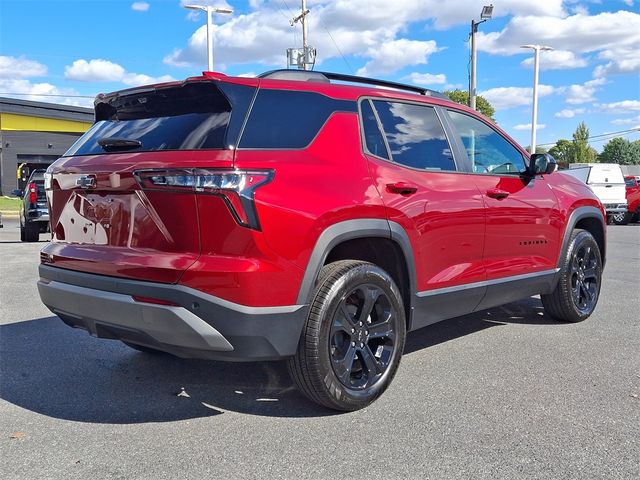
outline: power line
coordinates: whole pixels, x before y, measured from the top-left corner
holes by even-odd
[[[614,136],[622,134],[628,135],[634,132],[639,132],[640,134],[640,129],[636,128],[629,129],[620,131],[601,134],[595,135],[590,135],[589,138],[588,143],[591,143],[591,139],[603,137],[607,137]],[[558,142],[552,142],[550,143],[538,144],[538,146],[545,146],[554,145]],[[604,138],[601,140],[596,141],[605,141],[609,138]]]

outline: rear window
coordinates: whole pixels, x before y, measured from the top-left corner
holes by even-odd
[[[111,98],[106,102],[96,104],[96,123],[66,152],[65,156],[147,151],[217,149],[233,148],[236,144],[240,129],[255,91],[253,87],[228,84],[215,84],[211,82],[185,83],[177,87],[154,89]],[[109,140],[118,141],[124,146],[106,149],[99,144]]]
[[[623,184],[624,182],[622,171],[619,165],[609,165],[603,164],[601,165],[595,165],[591,167],[588,180],[588,184],[596,184],[600,183],[605,184]]]

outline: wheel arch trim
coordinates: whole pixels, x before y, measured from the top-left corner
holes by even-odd
[[[591,206],[581,206],[572,211],[568,218],[564,231],[560,253],[557,263],[557,267],[560,267],[565,254],[569,246],[572,231],[574,230],[578,222],[584,219],[592,218],[600,222],[603,233],[603,246],[605,247],[601,253],[601,257],[603,268],[605,264],[606,250],[606,222],[601,212],[598,208]]]
[[[410,297],[416,292],[416,278],[414,258],[412,248],[407,234],[400,224],[383,219],[355,219],[336,223],[326,228],[318,237],[307,264],[296,302],[298,304],[310,304],[316,280],[329,254],[333,248],[343,242],[359,238],[377,237],[391,240],[399,246],[405,257],[409,281]]]

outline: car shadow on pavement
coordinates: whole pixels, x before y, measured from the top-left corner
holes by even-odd
[[[256,415],[282,417],[310,417],[337,414],[332,411],[314,404],[300,394],[290,379],[284,362],[235,363],[182,359],[163,354],[150,354],[138,352],[117,341],[91,338],[87,333],[67,327],[56,316],[0,325],[0,398],[20,407],[52,417],[81,422],[125,424],[153,422],[164,422],[220,415],[227,411]],[[405,353],[416,351],[488,328],[509,323],[552,324],[539,312],[542,308],[538,299],[529,300],[439,323],[409,334]]]

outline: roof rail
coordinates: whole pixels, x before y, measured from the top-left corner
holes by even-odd
[[[450,100],[447,96],[440,92],[434,90],[396,82],[365,77],[336,73],[317,71],[311,71],[288,69],[282,69],[265,72],[257,77],[262,78],[289,80],[329,82],[332,80],[373,85],[409,91],[427,96]]]

